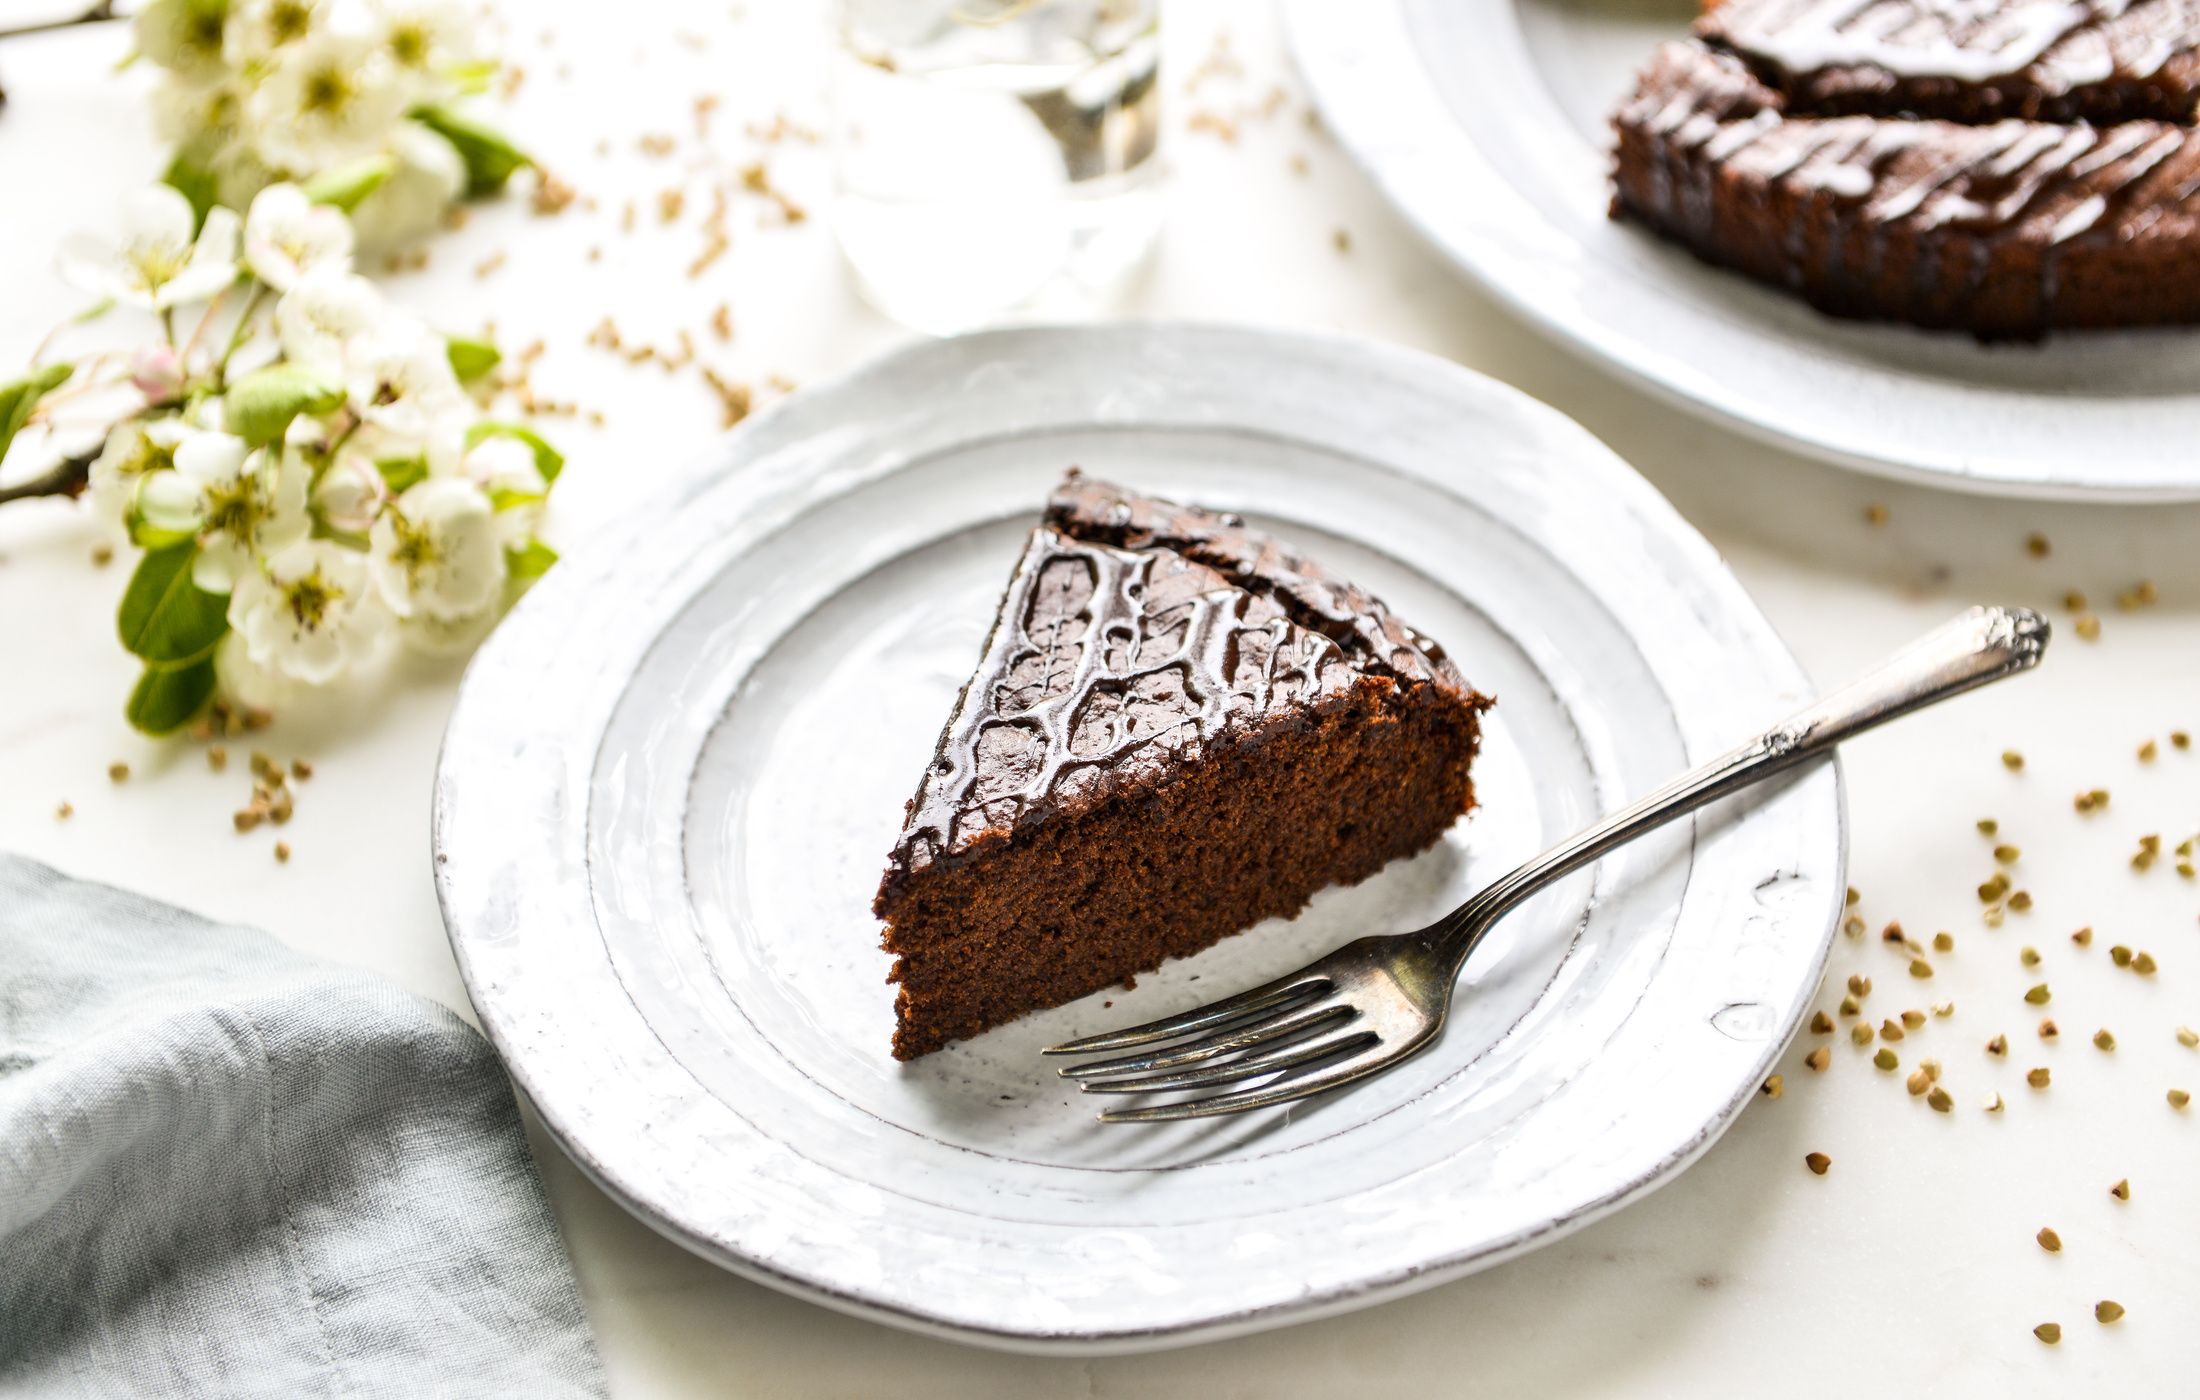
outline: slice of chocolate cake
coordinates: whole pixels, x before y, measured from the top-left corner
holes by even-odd
[[[1105,988],[1268,917],[1293,914],[1321,887],[1362,880],[1391,860],[1429,847],[1474,802],[1469,774],[1488,698],[1472,691],[1439,647],[1392,616],[1380,601],[1238,518],[1140,496],[1071,473],[1026,543],[976,673],[959,697],[913,801],[875,901],[899,986],[894,1055],[909,1060],[1003,1022]]]
[[[1704,37],[1661,47],[1616,115],[1615,217],[1636,220],[1711,262],[1792,291],[1830,314],[1969,330],[1983,339],[2036,338],[2052,329],[2200,322],[2200,134],[2181,121],[1967,120],[2007,106],[2044,111],[2190,111],[2194,38],[2181,0],[2051,7],[2086,22],[2058,29],[2031,3],[1964,5],[1960,24],[1951,9],[1898,0],[1828,5],[1812,0],[1729,0],[1703,20]],[[2140,53],[2134,27],[2142,13],[2184,48]],[[1965,120],[1917,119],[1908,107],[1945,110]],[[1868,115],[1820,115],[1862,105]]]

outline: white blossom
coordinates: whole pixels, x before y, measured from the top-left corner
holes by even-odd
[[[454,477],[431,477],[412,486],[386,507],[370,533],[370,560],[376,586],[392,612],[402,619],[420,616],[454,623],[494,607],[507,569],[489,498],[471,483]]]
[[[87,499],[96,518],[119,530],[123,525],[142,482],[151,474],[173,468],[175,450],[190,432],[179,417],[125,419],[111,430],[102,451],[89,467]]]
[[[209,78],[220,74],[223,62],[229,0],[155,0],[136,15],[133,26],[137,49],[156,65],[189,78]]]
[[[248,642],[241,632],[233,630],[225,633],[215,649],[214,660],[218,692],[231,702],[254,710],[275,711],[287,705],[297,693],[297,683],[281,671],[253,659]]]
[[[226,27],[224,52],[229,64],[242,69],[266,62],[283,50],[301,46],[323,27],[328,6],[317,0],[233,0],[231,16]]]
[[[533,448],[522,440],[506,435],[491,435],[463,453],[455,464],[440,468],[471,482],[489,497],[494,508],[498,536],[505,549],[519,548],[537,533],[549,487],[537,465]],[[431,452],[429,459],[432,469],[449,460]]]
[[[291,362],[332,373],[345,371],[352,347],[367,340],[382,327],[389,313],[385,300],[372,283],[354,273],[321,270],[306,274],[281,297],[275,311],[276,332],[284,357]]]
[[[361,248],[385,249],[417,239],[437,229],[451,205],[464,193],[467,175],[463,157],[447,139],[417,122],[403,121],[391,132],[386,150],[397,162],[391,176],[352,211],[352,222]]]
[[[354,345],[347,356],[348,390],[352,410],[361,418],[413,452],[424,446],[443,423],[474,410],[455,376],[442,340],[415,324],[391,320],[376,333]]]
[[[194,215],[188,199],[170,186],[155,184],[138,191],[125,205],[123,241],[114,248],[87,234],[74,234],[63,244],[60,275],[82,290],[130,304],[164,310],[181,304],[209,299],[235,280],[240,221],[231,210],[212,208],[195,239],[193,235]]]
[[[228,593],[239,578],[251,573],[255,558],[281,549],[307,536],[311,523],[306,501],[312,473],[297,454],[248,449],[242,438],[210,432],[188,435],[174,450],[174,470],[146,478],[138,493],[138,508],[149,525],[168,532],[197,534],[201,546],[193,562],[193,581],[207,592]]]
[[[288,178],[288,174],[266,160],[249,140],[240,138],[222,147],[211,160],[217,202],[226,208],[235,209],[248,208],[253,199],[268,186]]]
[[[353,229],[341,210],[313,203],[296,184],[277,183],[261,191],[252,202],[244,223],[243,246],[245,263],[260,280],[278,292],[288,292],[307,275],[349,272],[353,247]]]
[[[497,609],[490,607],[451,622],[422,614],[400,620],[398,636],[407,649],[430,657],[455,657],[470,654],[493,631],[498,619]]]
[[[244,118],[244,88],[226,78],[205,83],[169,73],[156,86],[151,97],[156,134],[171,145],[213,148],[233,140],[241,132]]]
[[[363,535],[370,529],[388,496],[385,484],[370,455],[354,447],[347,447],[321,472],[312,489],[312,507],[329,529],[350,535]]]
[[[464,7],[452,0],[379,0],[374,6],[378,42],[399,72],[423,94],[434,93],[444,84],[445,75],[474,58],[473,22]]]
[[[243,639],[248,659],[260,666],[315,686],[332,680],[371,650],[387,619],[374,600],[364,559],[356,552],[325,540],[300,540],[269,555],[262,565],[238,578],[228,609],[230,624]]]
[[[321,171],[380,150],[406,110],[407,94],[392,79],[391,67],[372,43],[361,36],[329,30],[281,51],[247,104],[253,140],[261,157],[276,168],[305,172]]]

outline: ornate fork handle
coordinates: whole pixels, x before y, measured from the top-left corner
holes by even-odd
[[[1976,607],[1932,632],[1873,671],[1740,746],[1683,775],[1492,883],[1423,933],[1456,973],[1490,925],[1523,900],[1650,830],[1740,790],[1826,754],[1850,737],[1943,699],[2037,665],[2051,629],[2037,612],[2020,608]]]

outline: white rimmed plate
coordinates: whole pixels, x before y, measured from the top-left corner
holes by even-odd
[[[1695,0],[1286,0],[1292,46],[1323,116],[1359,165],[1436,248],[1531,321],[1656,391],[1761,438],[1871,472],[1956,488],[2023,496],[2138,501],[2200,498],[2200,331],[2173,329],[2063,335],[2040,345],[1981,346],[1965,335],[1832,320],[1788,296],[1704,264],[1636,227],[1608,220],[1609,115],[1658,41],[1686,35]]]
[[[445,741],[434,799],[436,881],[454,949],[481,1020],[551,1132],[606,1189],[659,1230],[740,1273],[876,1319],[994,1345],[1095,1351],[1165,1345],[1330,1313],[1467,1272],[1544,1242],[1640,1194],[1703,1151],[1752,1094],[1815,990],[1844,891],[1840,781],[1831,765],[1669,829],[1551,891],[1507,921],[1477,957],[1442,1045],[1359,1091],[1266,1116],[1155,1128],[1104,1126],[1038,1054],[1043,1045],[1177,1009],[1288,970],[1354,933],[1414,926],[1592,816],[1800,706],[1805,678],[1712,550],[1626,465],[1558,413],[1444,361],[1355,342],[1183,325],[996,332],[913,347],[817,389],[737,433],[678,490],[552,571],[482,649],[466,676]],[[900,816],[1043,496],[1070,463],[1151,491],[1249,513],[1376,590],[1499,697],[1476,773],[1483,806],[1433,851],[1114,992],[1034,1016],[905,1067],[887,1055],[892,996],[869,902]]]

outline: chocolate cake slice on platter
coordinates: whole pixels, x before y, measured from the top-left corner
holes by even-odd
[[[1363,880],[1391,860],[1428,848],[1473,804],[1472,766],[1487,698],[1471,689],[1440,647],[1391,614],[1378,599],[1239,518],[1142,496],[1071,472],[1025,543],[976,673],[957,700],[908,812],[875,901],[899,986],[893,1054],[910,1060],[1009,1020],[1111,986],[1269,917],[1295,914],[1319,888]]]

